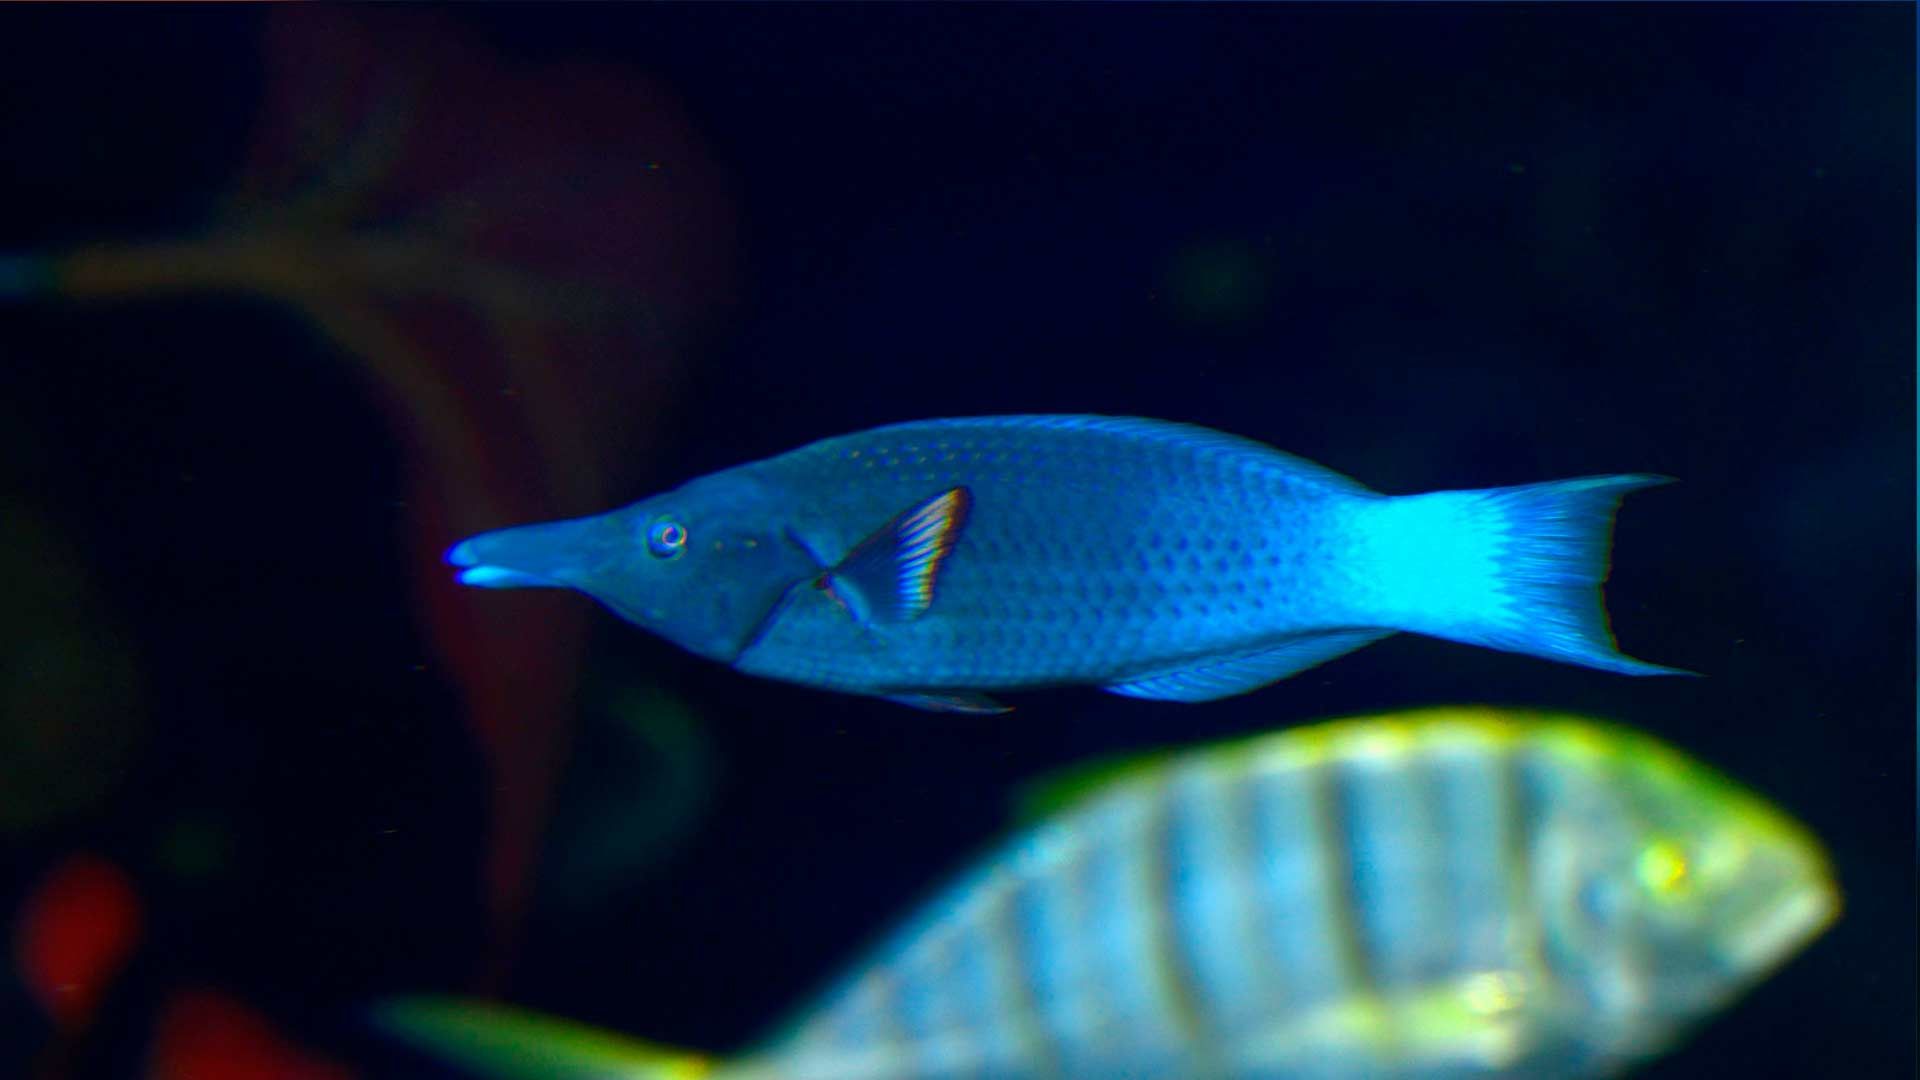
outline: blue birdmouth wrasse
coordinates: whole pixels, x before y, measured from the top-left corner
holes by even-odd
[[[1601,603],[1613,513],[1624,494],[1667,481],[1647,474],[1599,476],[1514,487],[1387,497],[1332,471],[1250,440],[1172,422],[1088,416],[1011,416],[913,422],[835,438],[696,479],[678,489],[599,516],[492,531],[456,544],[447,555],[465,583],[490,588],[559,587],[583,591],[633,623],[742,672],[949,711],[1001,712],[989,692],[1085,684],[1140,698],[1203,702],[1256,689],[1402,630],[1633,675],[1682,673],[1617,651]]]
[[[1779,808],[1657,740],[1632,730],[1575,717],[1460,707],[1328,723],[1134,763],[1071,786],[1048,815],[975,864],[778,1035],[735,1059],[680,1053],[493,1006],[426,998],[391,1002],[376,1012],[385,1028],[496,1076],[623,1076],[641,1080],[1112,1080],[1431,1080],[1436,1077],[1553,1080],[1612,1076],[1662,1051],[1812,941],[1838,916],[1840,901],[1820,842]]]

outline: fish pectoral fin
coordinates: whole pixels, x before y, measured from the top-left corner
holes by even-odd
[[[1321,632],[1289,638],[1280,643],[1242,652],[1210,657],[1187,666],[1164,671],[1147,677],[1103,687],[1111,693],[1147,699],[1198,702],[1213,700],[1248,692],[1377,641],[1394,631],[1383,629],[1365,628]]]
[[[1012,711],[1011,706],[1007,706],[984,694],[968,691],[941,691],[921,693],[902,693],[885,695],[886,700],[928,711],[983,715],[1001,714]]]
[[[958,540],[971,510],[972,497],[967,487],[955,487],[907,509],[855,546],[840,563],[816,578],[816,586],[838,600],[858,622],[866,623],[907,622],[924,614],[933,602],[938,575]]]

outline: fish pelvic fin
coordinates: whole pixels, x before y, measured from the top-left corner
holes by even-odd
[[[1589,477],[1504,488],[1434,493],[1383,500],[1369,520],[1368,542],[1384,605],[1392,612],[1392,625],[1428,635],[1630,675],[1687,675],[1693,672],[1637,660],[1619,652],[1606,616],[1601,587],[1608,574],[1614,513],[1624,495],[1671,482],[1672,478],[1640,473]]]
[[[370,1017],[375,1027],[398,1040],[456,1064],[478,1076],[510,1080],[583,1080],[619,1077],[629,1080],[713,1080],[721,1064],[712,1057],[653,1045],[555,1017],[481,1001],[443,997],[410,997],[389,1000],[373,1006]]]
[[[887,700],[926,711],[979,715],[997,715],[1011,712],[1012,708],[983,693],[959,690],[906,692],[885,695]]]
[[[838,600],[862,624],[907,622],[924,614],[934,601],[938,575],[956,545],[968,519],[973,501],[968,487],[953,487],[905,510],[853,548],[840,563],[816,579],[816,586]]]

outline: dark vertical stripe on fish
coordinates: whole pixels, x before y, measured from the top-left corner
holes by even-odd
[[[1323,914],[1327,924],[1326,935],[1345,995],[1364,995],[1374,991],[1375,982],[1354,910],[1358,899],[1354,883],[1355,845],[1367,839],[1354,835],[1351,818],[1347,810],[1348,790],[1347,763],[1339,757],[1328,757],[1303,770],[1303,782],[1309,786],[1314,815],[1313,830],[1323,885]]]
[[[1537,810],[1529,763],[1532,751],[1529,745],[1506,733],[1493,735],[1488,750],[1498,762],[1500,813],[1506,882],[1505,896],[1507,913],[1511,923],[1514,950],[1528,981],[1543,979],[1549,973],[1540,900],[1535,881],[1533,847]]]
[[[1445,789],[1450,775],[1445,771],[1444,755],[1431,745],[1416,748],[1409,775],[1417,787],[1416,797],[1423,810],[1419,818],[1425,834],[1421,843],[1420,911],[1425,913],[1421,929],[1430,938],[1436,935],[1444,945],[1426,939],[1416,945],[1424,959],[1443,952],[1441,970],[1459,972],[1462,958],[1458,945],[1466,928],[1466,913],[1460,908],[1449,870],[1448,850],[1450,842],[1457,839],[1466,823],[1455,818]],[[1432,976],[1431,970],[1418,972],[1423,982]]]
[[[1217,945],[1223,923],[1229,940],[1246,943],[1253,939],[1246,915],[1246,882],[1241,880],[1236,837],[1244,842],[1249,822],[1228,820],[1221,812],[1232,789],[1242,784],[1243,769],[1210,764],[1202,769],[1184,769],[1171,778],[1165,825],[1169,855],[1165,887],[1172,945],[1192,1003],[1194,1037],[1188,1067],[1195,1076],[1228,1076],[1230,1063],[1220,1049],[1230,1042],[1220,991],[1244,992],[1243,986],[1224,986],[1234,979],[1231,970],[1220,969]],[[1208,900],[1222,909],[1203,907]]]
[[[1258,777],[1247,761],[1237,761],[1231,772],[1219,779],[1223,815],[1228,824],[1223,849],[1227,864],[1219,874],[1234,902],[1234,919],[1230,931],[1232,944],[1254,958],[1249,999],[1258,1008],[1281,1000],[1287,990],[1279,965],[1270,960],[1271,946],[1266,923],[1270,891],[1265,879],[1263,853],[1257,830],[1259,812]],[[1242,1043],[1247,1037],[1243,1029],[1228,1033]],[[1246,1002],[1237,1011],[1246,1013]]]
[[[887,1052],[900,1058],[910,1058],[915,1047],[912,1031],[902,1014],[897,974],[885,968],[875,968],[868,975],[861,988],[864,1005],[855,1015],[865,1014],[871,1044],[887,1048]],[[857,1048],[862,1044],[848,1039],[848,1048]]]
[[[1001,976],[1001,1015],[1000,1033],[1017,1052],[1013,1058],[1031,1065],[1030,1075],[1041,1080],[1062,1080],[1063,1071],[1052,1025],[1034,990],[1038,966],[1050,962],[1050,942],[1036,940],[1029,930],[1038,921],[1021,910],[1026,903],[1038,903],[1033,881],[1015,877],[1000,885],[997,895],[990,898],[983,913],[983,934],[992,941]]]
[[[922,1064],[941,1042],[964,1030],[963,1012],[959,1007],[966,987],[954,959],[960,950],[955,946],[962,933],[951,931],[944,933],[930,933],[921,947],[920,962],[913,966],[916,978],[909,984],[913,1005],[906,1026],[914,1030],[914,1060]]]
[[[1215,1051],[1212,1029],[1205,1016],[1194,980],[1194,960],[1176,925],[1173,844],[1179,843],[1179,777],[1169,776],[1157,783],[1140,826],[1140,911],[1148,971],[1162,994],[1169,1024],[1182,1044],[1189,1075],[1197,1079],[1219,1074],[1218,1067],[1204,1067],[1204,1063]]]

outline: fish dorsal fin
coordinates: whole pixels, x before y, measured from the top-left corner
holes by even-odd
[[[937,440],[957,433],[976,436],[998,430],[1012,434],[1056,431],[1122,439],[1145,446],[1190,451],[1200,460],[1223,459],[1257,472],[1283,476],[1305,488],[1336,492],[1373,494],[1369,488],[1335,470],[1281,450],[1257,440],[1183,422],[1137,417],[1085,414],[1005,414],[910,422],[890,425],[815,445],[831,446],[833,454],[844,454],[855,445],[850,440],[866,441],[882,435],[892,438]]]
[[[1254,650],[1205,659],[1181,668],[1161,672],[1149,677],[1103,687],[1111,693],[1140,698],[1192,702],[1208,701],[1248,692],[1369,644],[1393,632],[1389,630],[1365,628],[1302,635]]]
[[[1177,749],[1163,748],[1122,753],[1069,765],[1033,777],[1017,785],[1014,794],[1014,819],[1023,824],[1035,823],[1055,816],[1119,785],[1164,767],[1181,754]]]
[[[937,577],[954,547],[971,511],[972,497],[967,487],[954,487],[903,512],[853,548],[839,564],[820,576],[816,584],[841,601],[858,621],[865,623],[907,622],[924,614],[933,603]]]

